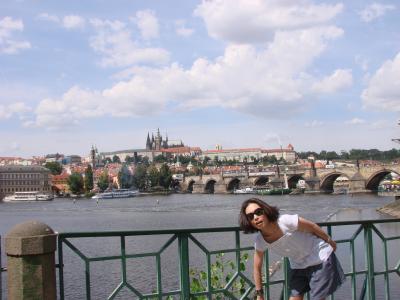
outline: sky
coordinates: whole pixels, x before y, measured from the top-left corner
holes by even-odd
[[[209,0],[205,1],[183,0],[84,0],[1,0],[0,5],[0,156],[17,156],[26,157],[56,153],[87,155],[94,144],[100,152],[144,148],[147,135],[158,131],[171,140],[181,140],[187,145],[210,150],[221,144],[223,149],[257,147],[271,149],[292,144],[296,151],[346,150],[375,148],[385,150],[400,147],[391,140],[400,136],[400,3],[396,1],[381,1],[237,0]]]

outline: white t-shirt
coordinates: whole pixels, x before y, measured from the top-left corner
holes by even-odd
[[[298,222],[299,218],[298,215],[281,215],[277,221],[278,225],[283,232],[283,236],[273,243],[266,242],[260,232],[256,233],[255,244],[255,249],[259,251],[265,251],[267,248],[279,255],[284,256],[289,258],[290,264],[292,269],[302,269],[311,266],[317,265],[327,260],[330,255],[333,251],[333,248],[327,243],[318,237],[311,233],[307,232],[298,231]]]

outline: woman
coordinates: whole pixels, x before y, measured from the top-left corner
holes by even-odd
[[[257,232],[255,239],[254,270],[253,274],[255,282],[257,300],[264,300],[262,281],[262,266],[265,249],[269,249],[282,256],[288,257],[290,264],[289,282],[290,294],[290,300],[301,300],[308,291],[312,300],[322,300],[332,293],[343,283],[345,276],[339,262],[335,256],[336,244],[326,232],[316,224],[296,215],[280,215],[277,208],[269,205],[257,198],[252,198],[243,202],[239,218],[240,227],[246,233],[252,233]]]

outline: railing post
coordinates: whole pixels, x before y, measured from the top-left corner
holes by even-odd
[[[367,273],[367,289],[368,299],[371,300],[375,300],[375,288],[374,265],[373,245],[372,228],[372,223],[368,223],[364,225],[364,233],[365,253],[365,257]]]
[[[7,256],[7,266],[8,274],[7,278],[8,288],[8,300],[37,299],[56,300],[56,285],[55,262],[56,241],[57,236],[51,228],[45,224],[37,221],[30,221],[14,226],[7,234],[5,240],[5,248]]]
[[[190,296],[190,290],[189,267],[189,253],[188,238],[188,234],[184,233],[180,233],[178,237],[179,244],[179,248],[180,270],[180,275],[181,295],[181,299],[184,300],[189,300]]]

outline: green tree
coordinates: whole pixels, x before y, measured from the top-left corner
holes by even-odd
[[[119,156],[115,155],[114,155],[112,159],[112,162],[115,163],[121,163]]]
[[[142,191],[146,189],[147,179],[148,178],[147,173],[147,168],[145,164],[140,164],[136,166],[135,172],[133,176],[133,183],[135,187]]]
[[[58,175],[62,173],[62,170],[63,168],[61,164],[57,162],[45,162],[47,163],[43,166],[48,169],[49,169],[52,175]]]
[[[82,175],[78,173],[72,173],[68,178],[68,184],[70,191],[74,194],[79,195],[83,192],[84,188],[84,183]]]
[[[151,187],[157,186],[159,185],[159,181],[160,175],[158,170],[155,165],[153,165],[148,168],[148,178],[150,182]]]
[[[163,164],[160,169],[159,174],[159,185],[165,187],[163,188],[167,189],[170,187],[172,180],[172,173],[167,164]]]
[[[84,188],[86,193],[90,192],[93,188],[94,187],[93,180],[93,171],[91,165],[89,164],[86,169],[85,172],[84,184]]]
[[[123,164],[120,171],[118,173],[118,182],[120,187],[123,188],[131,188],[133,184],[133,177],[126,164]]]
[[[104,170],[102,174],[101,174],[97,183],[97,185],[102,192],[108,188],[109,186],[109,179],[107,170]]]
[[[154,157],[153,161],[156,163],[163,163],[167,161],[167,158],[161,154],[159,155],[158,155],[155,157]]]

